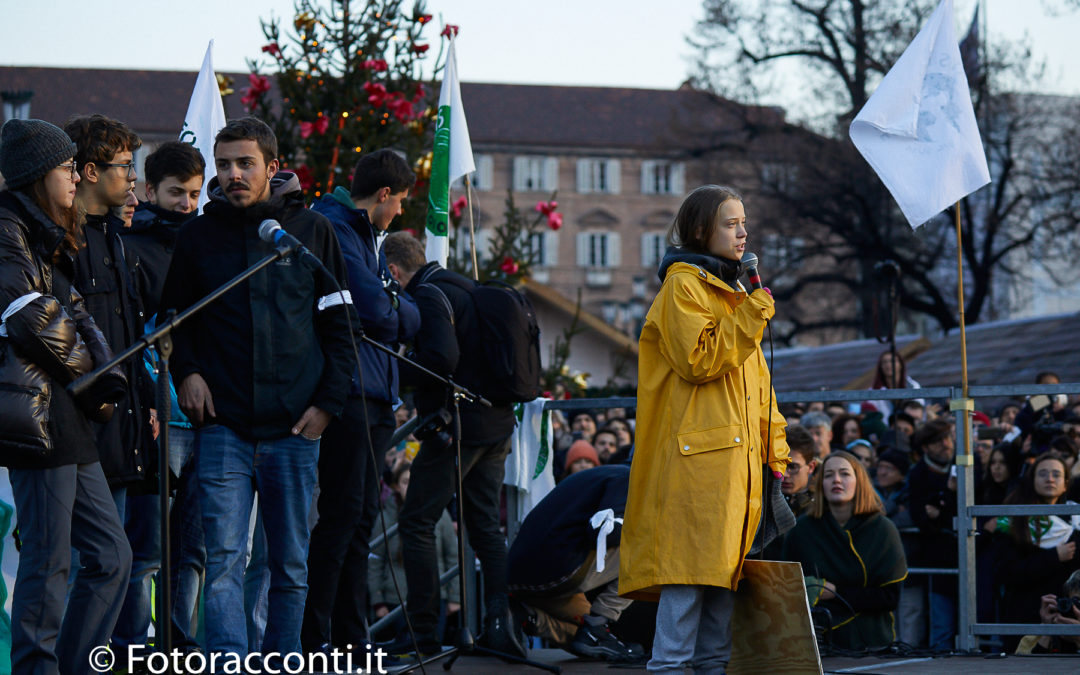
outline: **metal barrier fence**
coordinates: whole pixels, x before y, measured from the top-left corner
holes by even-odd
[[[967,412],[957,417],[956,434],[957,498],[957,517],[955,522],[958,544],[958,569],[916,568],[917,572],[927,573],[956,574],[958,578],[957,648],[961,651],[974,651],[978,645],[977,637],[981,635],[1061,635],[1080,636],[1080,625],[993,623],[976,622],[975,518],[981,516],[1080,515],[1080,504],[1058,505],[975,506],[974,501],[974,463],[971,414],[974,410],[974,398],[1022,397],[1039,394],[1071,394],[1080,392],[1080,383],[1067,383],[1055,385],[1011,385],[969,386],[967,399],[960,387],[933,387],[914,389],[834,390],[776,392],[776,403],[813,402],[857,402],[871,400],[948,399],[950,412]],[[636,397],[611,397],[599,399],[572,399],[545,403],[545,410],[607,409],[617,407],[636,408]]]

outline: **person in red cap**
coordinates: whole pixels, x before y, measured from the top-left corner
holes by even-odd
[[[565,466],[564,477],[580,471],[594,468],[600,464],[599,456],[596,450],[588,441],[582,440],[578,440],[573,443],[568,451]]]

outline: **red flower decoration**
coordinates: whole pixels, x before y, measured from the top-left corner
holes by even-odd
[[[293,169],[293,173],[297,176],[303,190],[309,189],[314,183],[314,177],[310,169],[307,165],[299,165]]]
[[[433,17],[431,14],[425,14],[417,17],[416,21],[421,24],[425,24],[431,21]]]
[[[569,391],[565,391],[563,395],[564,400],[569,400],[573,397]]]
[[[452,35],[457,37],[459,30],[459,26],[457,25],[447,24],[443,30],[440,35],[448,38]]]
[[[551,391],[547,390],[546,390],[542,392],[541,397],[550,399],[553,398],[552,393]]]
[[[560,229],[563,224],[563,215],[560,213],[549,213],[548,216],[548,225],[552,230],[556,231]]]
[[[321,135],[325,134],[329,125],[329,120],[327,116],[317,118],[315,122],[300,121],[300,128],[300,135],[302,139],[307,139],[314,133]]]
[[[426,44],[414,44],[412,48],[416,54],[422,54],[429,50],[430,45]]]
[[[467,200],[465,196],[460,196],[451,206],[451,211],[454,218],[460,218],[463,210],[467,205]]]
[[[508,275],[517,273],[519,269],[518,263],[510,256],[505,256],[503,261],[500,266],[501,270]]]
[[[380,83],[374,83],[368,82],[363,85],[364,90],[369,94],[368,102],[373,106],[376,107],[382,106],[387,96],[387,91],[384,85]]]
[[[246,89],[241,101],[249,111],[253,110],[254,106],[263,95],[270,90],[270,85],[269,80],[265,77],[251,73],[249,76],[250,87]]]
[[[276,42],[271,42],[261,48],[262,53],[268,53],[275,57],[280,59],[282,55],[282,51],[278,43]]]
[[[303,139],[307,139],[312,135],[313,131],[313,124],[310,122],[302,121],[299,123],[300,131],[300,137]]]
[[[366,60],[362,62],[361,67],[365,69],[370,69],[376,72],[383,72],[388,70],[388,62],[384,59],[375,59],[373,60]]]
[[[545,202],[541,201],[536,204],[535,209],[536,211],[541,213],[544,215],[549,216],[558,208],[558,201]],[[560,225],[561,223],[561,216],[560,218]]]

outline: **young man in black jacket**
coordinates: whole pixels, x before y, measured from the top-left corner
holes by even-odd
[[[274,250],[257,236],[262,220],[275,219],[325,264],[333,278],[308,268],[295,253],[275,262],[210,305],[176,332],[173,364],[180,406],[199,430],[199,491],[207,552],[205,599],[207,647],[213,652],[244,654],[248,652],[242,585],[250,514],[256,489],[267,536],[270,583],[268,616],[262,652],[298,652],[307,581],[308,518],[315,482],[320,437],[332,417],[341,415],[352,372],[351,323],[352,308],[341,251],[327,218],[306,209],[297,177],[279,170],[276,137],[265,123],[252,116],[228,122],[215,139],[216,178],[209,183],[210,199],[203,214],[182,227],[163,292],[162,309],[182,311]]]
[[[190,144],[172,140],[161,145],[146,157],[144,165],[148,201],[138,203],[129,227],[120,233],[148,325],[156,321],[163,286],[181,225],[195,216],[206,168],[202,154]],[[169,467],[176,479],[173,485],[176,491],[170,514],[172,541],[171,587],[173,598],[173,644],[185,650],[197,646],[192,626],[206,558],[197,494],[194,433],[188,420],[174,411],[170,419],[169,440]],[[145,643],[151,616],[150,579],[160,568],[160,500],[157,494],[129,496],[126,530],[136,552],[131,583],[133,587],[116,632],[129,631],[137,644]]]
[[[485,626],[480,643],[494,650],[524,656],[525,652],[510,615],[507,592],[506,548],[499,521],[499,502],[505,462],[516,421],[512,405],[506,404],[486,408],[476,403],[461,403],[461,459],[465,526],[470,541],[482,564],[486,605]],[[474,282],[442,268],[437,262],[426,263],[422,244],[406,232],[390,234],[383,245],[390,272],[416,301],[422,325],[414,340],[412,356],[419,364],[476,392],[487,359],[480,341],[477,312],[468,290]],[[399,529],[402,540],[408,589],[407,607],[421,654],[439,651],[436,631],[439,603],[439,589],[434,530],[439,517],[454,496],[454,447],[446,442],[448,435],[425,439],[412,465],[410,487],[401,513]],[[454,409],[445,386],[412,368],[402,367],[402,382],[414,385],[418,414],[425,416]],[[390,653],[412,651],[411,640],[387,647]]]

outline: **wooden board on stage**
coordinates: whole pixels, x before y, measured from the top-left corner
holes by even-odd
[[[800,563],[748,560],[744,562],[743,573],[736,596],[732,625],[732,654],[727,670],[728,675],[772,675],[779,672],[788,675],[822,675],[822,669],[811,619]]]

